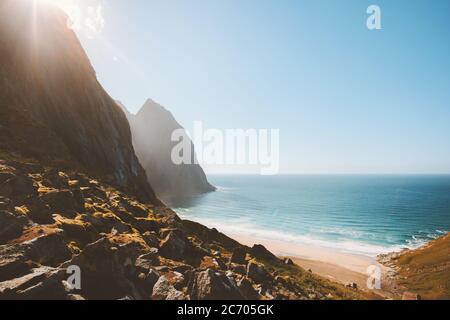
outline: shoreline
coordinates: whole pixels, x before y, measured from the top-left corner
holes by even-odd
[[[343,284],[356,283],[359,289],[366,291],[372,291],[386,298],[392,298],[393,296],[389,291],[383,290],[371,290],[367,288],[367,281],[368,277],[367,270],[368,266],[375,266],[380,268],[383,276],[389,271],[389,268],[379,263],[376,258],[357,254],[342,252],[333,249],[315,245],[298,244],[288,243],[281,241],[256,238],[250,236],[240,235],[231,235],[232,238],[245,245],[252,246],[256,244],[260,244],[264,246],[270,251],[280,257],[289,257],[299,266],[331,281]]]
[[[255,244],[261,244],[278,256],[295,258],[301,261],[316,261],[330,264],[342,267],[351,271],[365,274],[368,266],[373,265],[380,265],[375,258],[363,255],[343,252],[322,246],[308,244],[290,243],[278,240],[255,238],[250,236],[238,235],[231,235],[234,239],[246,245],[251,246]]]
[[[356,285],[359,290],[375,294],[385,299],[400,299],[404,289],[399,288],[397,281],[393,277],[397,272],[395,267],[389,264],[385,264],[379,259],[380,255],[384,255],[403,252],[407,250],[415,251],[425,247],[433,240],[427,241],[419,245],[412,247],[400,245],[390,248],[369,247],[373,250],[361,250],[366,248],[365,246],[349,241],[349,249],[357,249],[353,251],[342,248],[342,244],[331,243],[329,247],[322,241],[306,238],[306,242],[302,236],[294,237],[288,234],[276,232],[268,232],[264,230],[252,229],[245,225],[219,223],[208,219],[193,219],[210,228],[214,228],[244,245],[251,247],[256,244],[262,245],[280,258],[290,258],[296,264],[304,269],[332,282],[352,286]],[[369,267],[374,271],[373,267],[379,268],[381,275],[381,289],[368,289]],[[181,214],[182,219],[192,220],[188,216]],[[380,248],[386,250],[375,250]]]

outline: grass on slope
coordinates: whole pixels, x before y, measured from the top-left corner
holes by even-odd
[[[409,290],[420,295],[424,299],[450,299],[450,233],[433,241],[427,245],[420,249],[409,251],[402,255],[397,259],[396,263],[399,268],[399,284],[404,286]]]
[[[382,300],[384,298],[372,292],[368,292],[357,289],[348,288],[341,284],[333,282],[329,280],[309,272],[297,265],[290,265],[282,264],[269,260],[260,260],[269,271],[274,272],[287,281],[298,291],[302,292],[307,296],[313,292],[322,296],[326,299],[339,300]]]

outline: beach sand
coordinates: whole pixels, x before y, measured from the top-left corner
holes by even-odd
[[[377,262],[375,258],[367,256],[343,252],[333,249],[314,245],[296,244],[280,241],[257,239],[240,235],[233,235],[234,238],[243,244],[250,246],[257,244],[261,244],[274,253],[281,257],[289,257],[297,264],[307,270],[311,270],[312,272],[335,282],[345,283],[356,283],[361,290],[369,290],[367,287],[367,278],[368,280],[367,270],[369,266],[376,266],[380,268],[382,273],[386,272],[389,270]],[[389,292],[382,290],[375,290],[373,291],[387,298],[392,296]]]

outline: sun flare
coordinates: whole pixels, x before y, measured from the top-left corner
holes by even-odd
[[[60,8],[66,12],[68,14],[81,10],[80,4],[80,0],[33,0],[36,2],[46,3],[52,5],[56,6]]]
[[[64,11],[68,17],[68,26],[75,31],[85,31],[89,37],[92,37],[99,34],[102,30],[104,26],[103,8],[101,0],[83,0],[85,1],[77,0],[32,0],[35,4],[39,3],[57,7]]]

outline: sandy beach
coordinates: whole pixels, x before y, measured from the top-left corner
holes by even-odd
[[[347,253],[324,247],[312,245],[287,243],[286,242],[252,238],[240,235],[232,235],[235,239],[246,245],[251,246],[255,244],[261,244],[271,251],[281,257],[290,257],[294,262],[302,267],[328,279],[335,282],[345,283],[356,283],[360,289],[367,290],[367,281],[368,277],[367,272],[367,268],[372,265],[380,267],[382,272],[386,272],[387,269],[376,261],[376,259],[368,256]],[[386,297],[390,297],[389,293],[382,290],[375,290],[375,292]]]

